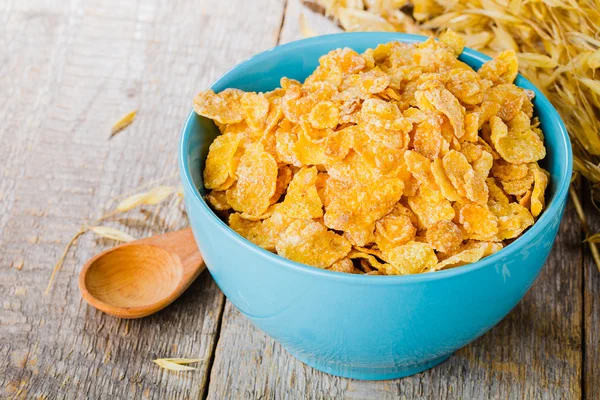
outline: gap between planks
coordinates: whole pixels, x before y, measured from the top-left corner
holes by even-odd
[[[205,372],[206,376],[205,383],[203,386],[201,394],[202,399],[207,399],[209,391],[210,384],[211,374],[215,359],[216,355],[216,351],[220,338],[225,306],[227,302],[227,298],[223,295],[224,298],[220,306],[217,318],[217,325],[215,334],[215,338],[216,338],[213,342],[213,346],[211,350],[210,360],[209,361]],[[204,273],[210,273],[209,271]]]
[[[216,340],[213,341],[213,346],[211,350],[210,360],[206,370],[206,380],[202,390],[202,399],[207,399],[208,397],[211,380],[211,376],[216,354],[216,350],[221,338],[221,329],[225,313],[224,312],[228,299],[223,295],[225,297],[219,310],[216,334],[215,333]],[[283,29],[286,18],[288,3],[289,0],[284,0],[284,3],[281,18],[274,46],[280,45]]]

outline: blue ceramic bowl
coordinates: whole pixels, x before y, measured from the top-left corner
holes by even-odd
[[[535,91],[534,105],[545,135],[547,156],[542,164],[551,174],[547,195],[547,208],[533,227],[506,248],[476,263],[449,270],[408,276],[363,276],[326,271],[290,261],[260,248],[234,232],[213,213],[203,198],[202,170],[209,146],[218,132],[212,121],[190,113],[183,130],[180,146],[180,168],[189,219],[200,250],[215,281],[231,302],[258,327],[280,343],[299,360],[319,370],[335,375],[360,379],[390,379],[418,373],[447,359],[452,353],[485,333],[501,320],[521,299],[536,279],[553,245],[564,210],[572,168],[572,155],[568,135],[558,113],[544,96],[528,81],[519,75],[516,85]],[[390,41],[421,42],[425,37],[396,33],[347,33],[312,38],[276,47],[239,64],[218,80],[212,87],[217,92],[230,87],[250,91],[268,91],[278,87],[280,78],[284,76],[302,81],[317,67],[320,56],[336,48],[349,47],[359,52]],[[460,59],[477,70],[489,57],[466,48]]]

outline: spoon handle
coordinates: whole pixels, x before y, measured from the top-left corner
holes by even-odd
[[[136,241],[136,243],[143,244],[148,244],[163,248],[173,254],[175,254],[180,258],[184,272],[184,281],[195,279],[205,268],[202,256],[196,244],[191,228],[187,228],[181,230],[167,233],[162,235],[150,237]]]

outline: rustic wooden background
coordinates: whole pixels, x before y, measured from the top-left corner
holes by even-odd
[[[364,382],[333,377],[316,371],[291,358],[278,344],[250,325],[223,296],[208,273],[204,273],[182,297],[166,310],[144,320],[124,321],[104,315],[83,303],[77,288],[78,270],[87,258],[113,243],[84,235],[67,258],[49,295],[43,294],[55,263],[78,226],[103,213],[112,198],[156,178],[176,174],[176,149],[180,129],[195,94],[236,63],[272,46],[300,38],[298,0],[68,0],[0,0],[0,158],[3,164],[0,177],[0,398],[86,398],[93,399],[148,398],[165,399],[198,398],[224,399],[235,398],[401,398],[472,399],[497,398],[600,399],[600,276],[582,241],[582,231],[571,205],[567,210],[557,242],[543,273],[521,303],[496,328],[434,369],[403,379],[380,382]],[[173,205],[156,209],[157,215],[135,215],[122,220],[128,233],[141,237],[185,225],[185,216]],[[151,359],[171,356],[203,358],[197,372],[175,373],[158,368]],[[110,125],[123,114],[137,107],[140,115],[131,127],[109,141]],[[599,214],[586,205],[590,217]],[[600,219],[594,218],[594,228],[600,228]]]

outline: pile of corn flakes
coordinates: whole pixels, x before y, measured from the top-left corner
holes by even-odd
[[[209,191],[206,199],[234,230],[252,242],[285,258],[328,270],[369,275],[401,275],[434,271],[472,263],[497,251],[523,233],[542,212],[549,174],[537,164],[547,155],[538,119],[533,117],[532,92],[513,85],[519,67],[514,51],[505,51],[476,71],[457,59],[464,46],[464,40],[451,31],[418,44],[386,43],[360,54],[348,48],[334,50],[320,58],[320,65],[303,83],[282,77],[281,87],[267,93],[252,93],[230,88],[216,94],[208,89],[194,99],[196,113],[214,120],[222,133],[211,144],[204,171],[204,185]]]

